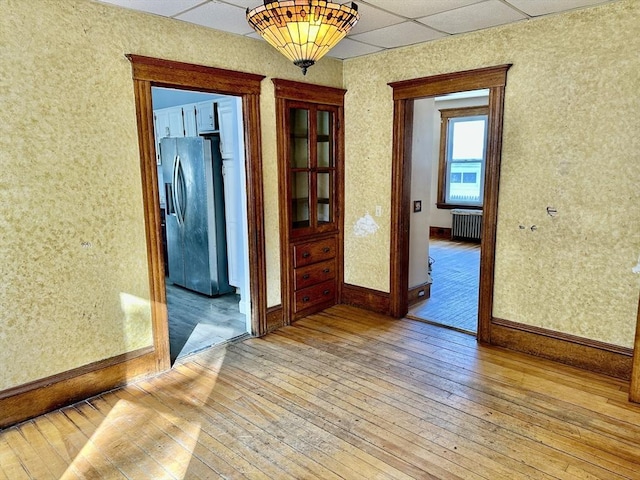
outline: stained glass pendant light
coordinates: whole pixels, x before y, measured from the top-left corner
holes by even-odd
[[[359,19],[357,5],[353,3],[343,5],[322,0],[264,0],[264,4],[252,9],[247,9],[246,17],[249,24],[269,43],[288,58],[306,74],[307,69],[323,56],[341,40],[343,39]]]

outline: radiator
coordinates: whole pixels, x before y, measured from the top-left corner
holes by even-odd
[[[452,239],[462,239],[467,240],[480,241],[482,229],[482,210],[453,209],[451,212],[452,214]]]

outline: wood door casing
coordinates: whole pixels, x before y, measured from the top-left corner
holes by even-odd
[[[502,137],[502,123],[504,104],[504,93],[507,72],[511,65],[497,66],[390,83],[393,89],[394,111],[392,177],[391,252],[390,276],[391,294],[391,314],[399,318],[407,314],[408,308],[409,217],[410,205],[411,148],[413,121],[413,100],[463,91],[489,89],[489,117],[484,196],[481,252],[478,332],[477,337],[479,341],[491,343],[491,319],[493,304],[493,295],[498,194]]]
[[[266,260],[265,249],[260,117],[259,102],[261,83],[263,76],[130,54],[128,58],[132,64],[143,189],[143,197],[150,283],[154,347],[158,372],[170,368],[168,328],[161,232],[151,92],[153,86],[203,91],[241,97],[244,122],[245,152],[245,166],[247,174],[247,214],[248,232],[252,334],[259,336],[267,333],[266,296]]]

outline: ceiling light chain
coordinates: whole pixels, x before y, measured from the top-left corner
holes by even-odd
[[[264,0],[264,4],[252,9],[247,9],[246,17],[249,24],[269,43],[288,58],[306,74],[307,69],[322,57],[341,40],[343,39],[360,18],[355,3],[341,5],[323,0]]]

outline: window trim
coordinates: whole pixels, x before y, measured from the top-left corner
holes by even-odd
[[[438,178],[438,193],[436,205],[438,209],[447,209],[462,208],[476,210],[481,210],[483,207],[482,203],[477,205],[462,203],[452,203],[446,201],[446,194],[447,158],[447,152],[449,125],[449,118],[469,117],[483,115],[487,115],[487,133],[486,137],[488,140],[488,123],[489,107],[485,105],[483,106],[477,106],[454,108],[444,109],[440,109],[441,121]],[[487,151],[487,147],[485,144],[485,152],[482,171],[486,171]],[[484,188],[484,179],[483,181],[483,190]]]

